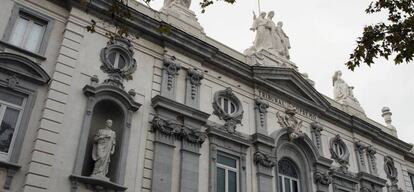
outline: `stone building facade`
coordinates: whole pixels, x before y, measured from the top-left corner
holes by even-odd
[[[180,3],[168,2],[160,12],[131,0],[131,18],[127,25],[141,38],[128,39],[122,38],[108,39],[105,35],[110,28],[97,25],[94,33],[87,32],[86,27],[91,21],[106,17],[100,14],[110,6],[110,0],[92,0],[85,9],[78,0],[1,0],[0,17],[0,191],[67,192],[87,191],[222,192],[286,192],[401,191],[413,192],[414,172],[414,156],[411,145],[399,139],[391,122],[391,112],[387,107],[382,110],[388,126],[369,120],[359,108],[330,99],[314,89],[312,81],[297,71],[297,66],[286,58],[264,52],[247,56],[231,49],[206,36],[186,1]],[[111,128],[116,138],[108,161],[102,165],[107,179],[92,176],[97,166],[95,150],[99,143],[96,135],[108,119],[112,120]],[[162,33],[158,28],[167,24],[171,26],[170,33]]]

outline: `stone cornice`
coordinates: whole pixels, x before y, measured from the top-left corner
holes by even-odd
[[[369,173],[361,172],[357,174],[357,178],[362,181],[366,181],[377,185],[377,186],[384,187],[387,181],[387,180],[381,178],[370,174]]]
[[[199,110],[186,105],[175,101],[165,97],[158,95],[152,98],[152,105],[155,110],[157,110],[161,108],[167,110],[169,110],[175,113],[183,115],[185,117],[199,121],[203,124],[206,123],[207,119],[209,118],[210,114],[203,112]]]
[[[263,85],[267,84],[265,80],[259,77],[253,77],[253,68],[244,62],[232,57],[210,44],[183,31],[171,26],[171,33],[168,35],[160,32],[159,27],[168,24],[162,21],[154,19],[147,15],[131,8],[131,13],[132,17],[127,22],[132,32],[135,32],[142,37],[161,45],[166,45],[181,51],[186,52],[190,55],[202,61],[206,64],[215,66],[217,69],[221,69],[227,73],[238,77],[245,82],[256,83]],[[384,132],[379,128],[371,124],[356,117],[346,113],[330,105],[326,110],[322,107],[319,107],[313,103],[312,108],[321,115],[320,117],[334,123],[343,128],[362,134],[367,137],[372,139],[377,143],[384,147],[390,148],[399,152],[403,155],[406,155],[412,147],[407,143]],[[109,17],[102,14],[105,13],[109,6],[109,0],[93,0],[88,7],[88,13],[101,18]],[[71,7],[76,7],[83,9],[80,5],[79,0],[66,0]],[[301,99],[296,99],[296,101],[309,106],[311,103]],[[295,96],[285,91],[285,96],[294,99]],[[289,71],[294,69],[285,69]]]
[[[230,141],[246,148],[250,147],[252,143],[250,137],[246,135],[238,134],[231,134],[227,132],[217,128],[213,125],[207,125],[208,129],[206,131],[208,137],[216,137],[221,139],[225,139],[226,141]]]

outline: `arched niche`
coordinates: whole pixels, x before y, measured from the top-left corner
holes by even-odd
[[[271,137],[275,139],[275,147],[274,154],[277,158],[278,162],[281,160],[286,159],[292,161],[297,168],[298,174],[300,192],[310,192],[314,191],[313,185],[314,181],[314,174],[318,171],[324,172],[328,171],[332,161],[321,156],[317,148],[309,137],[306,134],[302,137],[289,141],[288,132],[287,127],[279,130],[272,133]],[[276,180],[276,189],[279,189],[279,168],[277,165],[275,170]]]
[[[111,157],[108,175],[110,182],[120,185],[124,184],[124,179],[128,146],[130,133],[132,114],[139,109],[141,104],[134,101],[133,97],[122,89],[112,85],[101,84],[96,86],[92,85],[86,85],[83,89],[84,93],[88,98],[85,115],[81,131],[76,161],[74,169],[74,173],[72,177],[82,178],[89,177],[92,172],[94,164],[91,156],[93,143],[93,138],[99,129],[103,128],[106,120],[110,118],[113,122],[112,130],[116,132],[116,139],[115,152]]]
[[[94,143],[94,137],[100,128],[104,128],[106,120],[110,119],[114,122],[111,128],[116,134],[116,138],[115,153],[111,157],[111,161],[109,167],[108,177],[112,181],[117,181],[119,176],[114,173],[117,173],[119,168],[117,163],[120,159],[120,153],[121,147],[120,145],[122,141],[123,135],[123,128],[125,124],[125,115],[120,105],[112,100],[108,99],[104,99],[95,104],[93,109],[92,114],[89,131],[86,148],[86,152],[83,166],[82,171],[82,175],[87,176],[92,175],[93,167],[94,163],[92,159],[92,147]]]

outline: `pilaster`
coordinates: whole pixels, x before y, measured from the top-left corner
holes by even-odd
[[[75,71],[78,65],[79,53],[83,36],[85,30],[74,21],[74,17],[71,12],[65,28],[63,32],[63,38],[61,47],[57,52],[57,61],[53,75],[52,74],[49,89],[46,98],[42,116],[41,115],[40,124],[33,142],[32,156],[28,163],[28,168],[22,191],[26,192],[33,191],[41,192],[42,191],[50,191],[50,188],[55,179],[52,173],[53,167],[57,167],[56,160],[56,154],[59,143],[59,135],[61,134],[63,126],[66,107],[68,103],[71,86]],[[43,167],[42,169],[38,169],[38,167]]]
[[[261,133],[257,133],[252,136],[254,146],[256,151],[253,159],[257,170],[256,174],[257,176],[257,180],[258,192],[267,192],[272,191],[273,179],[273,174],[274,166],[276,166],[276,157],[272,156],[272,152],[274,148],[274,139],[265,135],[259,134]]]
[[[188,141],[189,140],[182,140],[181,159],[180,185],[180,192],[191,192],[198,191],[199,171],[199,158],[200,154],[199,151],[201,144]]]

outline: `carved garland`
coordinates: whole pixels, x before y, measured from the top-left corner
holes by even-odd
[[[259,151],[256,151],[254,155],[254,160],[255,164],[259,165],[269,168],[275,167],[276,163],[269,155]]]
[[[226,88],[225,90],[217,91],[214,95],[214,99],[212,105],[214,110],[213,114],[217,115],[220,119],[225,121],[225,125],[221,128],[223,129],[229,133],[235,133],[237,124],[240,124],[243,117],[244,112],[242,108],[242,104],[241,102],[233,92],[231,88]],[[225,98],[234,103],[236,108],[234,113],[230,114],[225,111],[224,110],[220,103],[220,98]]]
[[[204,143],[204,142],[207,137],[205,133],[192,129],[175,122],[162,119],[157,116],[156,115],[153,119],[152,124],[152,131],[154,132],[158,131],[163,134],[165,135],[172,136],[176,137],[180,139],[184,139],[191,143],[201,144]]]
[[[348,167],[347,167],[349,163],[349,158],[350,154],[348,149],[346,145],[339,134],[330,140],[330,150],[331,156],[334,160],[340,164],[341,171],[344,173],[347,173]],[[341,150],[342,152],[338,151]]]

